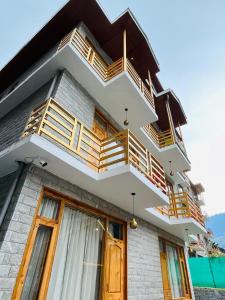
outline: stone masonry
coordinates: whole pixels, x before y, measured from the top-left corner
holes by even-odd
[[[198,300],[225,300],[225,289],[221,289],[205,288],[194,288],[195,299]]]

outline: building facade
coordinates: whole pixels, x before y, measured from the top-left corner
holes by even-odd
[[[180,102],[173,90],[164,90],[156,75],[159,70],[158,63],[149,42],[132,13],[128,10],[113,22],[108,19],[97,2],[93,0],[78,1],[70,0],[1,71],[0,112],[0,299],[69,299],[84,300],[195,299],[187,262],[189,235],[205,234],[204,219],[200,207],[203,203],[193,194],[194,188],[184,171],[191,170],[180,127],[186,124],[186,117]]]

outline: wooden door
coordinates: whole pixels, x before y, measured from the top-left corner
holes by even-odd
[[[164,294],[164,299],[167,300],[172,300],[172,296],[170,284],[167,263],[166,253],[165,253],[161,251],[160,253],[160,257],[162,273],[163,286]]]
[[[125,248],[124,241],[114,239],[109,236],[106,237],[105,260],[105,264],[103,297],[104,300],[124,300],[124,290],[125,284],[124,280],[125,272],[125,252],[124,254]]]

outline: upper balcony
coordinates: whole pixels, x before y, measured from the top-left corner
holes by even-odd
[[[0,154],[0,162],[3,168],[16,161],[20,161],[31,162],[39,166],[40,159],[46,160],[47,164],[45,170],[50,172],[93,193],[98,196],[128,211],[132,212],[132,205],[131,192],[137,192],[137,205],[136,214],[142,218],[146,218],[150,215],[146,212],[146,208],[168,204],[169,200],[166,194],[165,174],[162,166],[128,129],[103,139],[99,139],[97,135],[71,114],[58,103],[52,99],[50,99],[34,109],[28,121],[21,140]]]
[[[181,237],[187,239],[187,231],[189,235],[190,234],[205,234],[206,232],[204,220],[204,217],[199,206],[198,206],[197,202],[192,199],[190,195],[186,192],[180,193],[173,193],[169,195],[170,201],[170,205],[151,209],[147,210],[152,214],[152,218],[157,220],[157,223],[160,227],[169,229],[172,233]],[[167,227],[169,223],[171,226]]]
[[[169,91],[166,98],[160,101],[158,99],[156,102],[158,106],[158,110],[159,120],[154,125],[149,123],[142,128],[142,135],[145,142],[156,156],[163,162],[166,172],[170,173],[172,171],[173,173],[182,172],[186,170],[190,170],[190,162],[187,156],[187,154],[181,131],[180,124],[185,124],[186,120],[180,107],[171,95],[174,95]],[[173,101],[169,102],[169,99],[173,99]],[[180,131],[178,133],[177,127]],[[160,106],[157,102],[161,103]],[[176,104],[175,106],[174,101]]]
[[[125,30],[123,37],[123,51],[120,58],[110,64],[106,62],[89,41],[82,36],[77,28],[75,29],[64,38],[60,43],[58,48],[58,52],[64,51],[67,58],[65,62],[66,67],[79,82],[100,104],[115,120],[122,127],[124,127],[124,109],[128,108],[129,119],[131,120],[130,125],[131,130],[139,134],[139,131],[147,119],[150,123],[157,120],[157,115],[155,111],[155,107],[153,94],[151,86],[144,83],[139,75],[136,71],[131,62],[127,57],[126,49],[127,39]]]
[[[130,128],[136,135],[140,135],[140,129],[145,123],[154,122],[158,119],[155,109],[154,99],[152,89],[148,84],[150,81],[150,74],[146,68],[147,79],[145,83],[138,74],[127,56],[127,39],[125,30],[121,39],[123,46],[123,50],[119,59],[109,64],[102,57],[86,38],[82,36],[78,29],[75,29],[62,39],[55,48],[50,51],[48,55],[28,74],[26,74],[25,78],[14,87],[13,91],[1,101],[0,117],[2,112],[6,112],[12,109],[12,105],[16,105],[31,94],[36,89],[46,83],[58,70],[67,69],[73,76],[85,89],[112,117],[121,127],[125,129],[124,121],[125,117],[125,108],[128,108],[128,115],[130,122]]]

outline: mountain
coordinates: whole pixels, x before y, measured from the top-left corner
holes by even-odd
[[[225,213],[220,213],[222,214],[217,214],[207,218],[206,226],[208,230],[209,229],[212,230],[213,234],[213,240],[217,243],[218,243],[220,247],[225,248]]]

